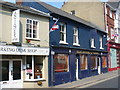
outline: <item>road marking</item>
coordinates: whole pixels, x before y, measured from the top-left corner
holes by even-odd
[[[90,82],[92,83],[87,85],[83,85],[81,86],[82,85],[74,87],[72,88],[84,88],[97,84],[111,79],[117,77],[119,77],[119,75],[116,76],[102,80],[96,80],[96,82]]]

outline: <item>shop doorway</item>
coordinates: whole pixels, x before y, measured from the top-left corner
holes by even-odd
[[[2,63],[2,79],[0,84],[1,86],[1,88],[22,88],[22,83],[23,85],[22,80],[22,72],[21,74],[22,69],[22,65],[21,60],[3,60]]]
[[[97,60],[98,72],[98,74],[101,74],[101,58],[99,57],[98,56]]]

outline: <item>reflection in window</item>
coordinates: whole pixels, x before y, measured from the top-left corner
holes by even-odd
[[[92,56],[90,57],[91,63],[91,69],[97,69],[97,57],[96,56]]]
[[[87,68],[87,55],[80,55],[80,66],[81,70],[86,70]]]
[[[106,56],[102,56],[102,66],[103,68],[107,67],[107,57]]]
[[[66,54],[55,54],[54,57],[54,71],[57,72],[68,72],[68,55]]]

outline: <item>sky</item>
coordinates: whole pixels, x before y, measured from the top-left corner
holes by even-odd
[[[47,3],[58,8],[61,8],[63,4],[63,2],[67,1],[69,0],[40,0]],[[6,1],[10,2],[15,3],[16,0],[3,0]],[[108,0],[102,0],[100,1],[106,2]]]

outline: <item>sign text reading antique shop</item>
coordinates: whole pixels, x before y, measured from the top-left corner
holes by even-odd
[[[8,54],[21,55],[49,55],[49,49],[47,48],[32,48],[22,47],[8,46],[0,46],[0,54]]]

